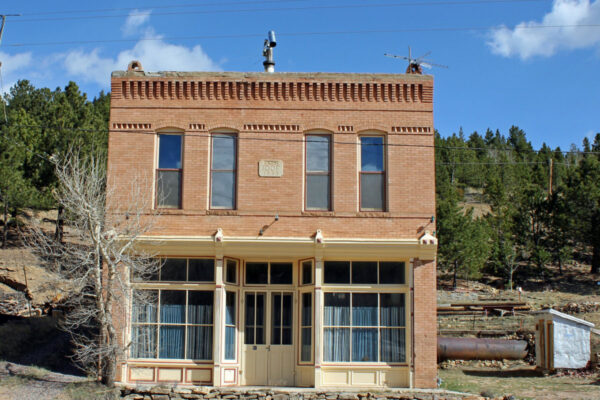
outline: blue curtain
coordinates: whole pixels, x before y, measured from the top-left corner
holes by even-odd
[[[352,333],[352,361],[359,362],[377,362],[377,349],[378,341],[376,328],[353,328]]]
[[[346,362],[350,361],[350,328],[324,328],[324,361],[335,362]]]
[[[188,301],[188,324],[202,324],[209,325],[213,324],[213,292],[203,291],[190,291]]]
[[[186,291],[169,291],[165,290],[161,292],[160,321],[161,323],[180,324],[185,323],[185,301]]]
[[[327,326],[350,326],[350,293],[325,293],[324,300],[324,324]]]
[[[227,326],[225,334],[225,360],[235,360],[235,346],[236,328],[233,326]]]
[[[388,326],[401,327],[405,326],[405,303],[404,294],[394,293],[392,294],[389,293],[385,294],[381,294],[381,326]]]
[[[352,326],[377,326],[378,322],[377,321],[377,294],[364,294],[354,293],[352,296]]]
[[[381,362],[406,362],[406,357],[405,332],[404,328],[381,328]]]
[[[188,326],[187,351],[187,359],[200,360],[211,360],[213,356],[212,351],[213,337],[212,326]]]
[[[160,335],[159,358],[184,359],[184,327],[182,326],[164,325],[160,327]]]

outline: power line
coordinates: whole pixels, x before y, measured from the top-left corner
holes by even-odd
[[[157,16],[201,14],[237,13],[252,12],[269,12],[292,11],[318,10],[341,9],[391,8],[402,7],[443,6],[466,5],[479,5],[500,3],[516,3],[547,2],[548,0],[453,0],[448,1],[428,1],[393,3],[363,4],[327,5],[306,6],[298,7],[280,7],[258,8],[206,10],[193,10],[152,13],[153,16]],[[59,17],[49,18],[38,18],[22,19],[18,22],[64,21],[70,20],[117,18],[135,16],[144,16],[148,14],[144,13],[130,13],[128,14],[96,15],[88,16]]]
[[[237,39],[263,37],[265,33],[256,33],[252,34],[234,34],[212,35],[176,36],[143,38],[131,39],[115,39],[81,40],[13,43],[5,44],[4,47],[20,47],[49,46],[83,44],[120,43],[132,43],[144,41],[165,41],[190,40]],[[340,35],[367,34],[384,34],[397,33],[420,32],[450,32],[473,31],[485,31],[498,29],[498,26],[473,26],[471,27],[442,27],[420,28],[387,29],[383,30],[360,30],[326,31],[288,32],[277,33],[279,37],[321,36]],[[600,24],[575,24],[571,25],[555,25],[521,26],[517,29],[549,29],[572,28],[591,28],[596,29],[600,28]]]

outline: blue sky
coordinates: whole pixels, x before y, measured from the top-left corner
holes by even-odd
[[[276,70],[284,72],[344,72],[403,73],[406,67],[403,61],[385,57],[383,53],[406,55],[409,44],[416,56],[431,51],[430,60],[450,67],[425,70],[435,76],[435,126],[444,137],[462,128],[467,135],[474,131],[483,134],[487,128],[498,129],[505,134],[512,124],[523,128],[536,149],[544,143],[567,150],[572,142],[580,146],[584,137],[592,138],[600,127],[600,0],[349,0],[345,1],[315,0],[207,0],[137,1],[131,0],[91,2],[33,0],[1,5],[0,13],[21,13],[21,17],[9,17],[0,49],[4,91],[20,79],[29,79],[35,86],[63,87],[72,79],[91,97],[109,88],[110,70],[124,70],[132,59],[140,59],[146,71],[167,70],[195,70],[262,71],[262,42],[268,30],[276,30],[278,42],[275,52]]]

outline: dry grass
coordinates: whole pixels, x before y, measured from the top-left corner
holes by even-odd
[[[584,376],[558,376],[552,375],[544,376],[535,371],[531,366],[520,366],[515,368],[502,370],[486,368],[455,368],[438,371],[444,389],[479,394],[484,393],[495,396],[513,395],[519,399],[545,399],[549,400],[586,399],[600,399],[600,378],[599,374]]]

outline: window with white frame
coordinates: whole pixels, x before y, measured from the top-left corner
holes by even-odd
[[[362,136],[360,139],[360,163],[361,167],[360,172],[360,209],[368,211],[384,211],[386,207],[385,200],[386,193],[385,186],[386,179],[385,168],[385,144],[384,137],[380,136]]]
[[[220,133],[212,135],[212,147],[210,201],[210,207],[218,209],[236,209],[236,185],[237,163],[237,136],[234,134],[225,134]]]
[[[211,291],[173,290],[157,289],[159,290],[137,290],[133,297],[132,319],[131,358],[212,360],[213,328],[213,309],[214,295]]]
[[[395,284],[400,285],[405,284],[405,263],[397,261],[324,261],[324,284]]]
[[[156,206],[168,208],[181,208],[182,170],[183,172],[182,161],[182,151],[183,135],[179,134],[158,134],[158,168],[156,172]]]
[[[133,275],[133,282],[147,281],[162,282],[214,282],[215,266],[215,260],[211,258],[161,258],[160,267],[150,275],[140,276]]]
[[[306,135],[306,157],[305,206],[307,210],[331,210],[331,139],[330,135],[316,135]]]
[[[323,354],[325,362],[371,362],[402,363],[406,361],[405,303],[405,295],[401,293],[324,293],[324,333]]]
[[[289,285],[293,283],[293,264],[288,262],[246,262],[246,284],[251,285],[262,285],[267,284],[278,285]]]
[[[312,293],[306,292],[301,294],[301,338],[300,361],[303,362],[311,362],[312,360],[313,313],[312,300]]]
[[[226,307],[225,330],[225,349],[224,360],[235,360],[236,358],[236,292],[231,292],[227,291],[226,294]]]

